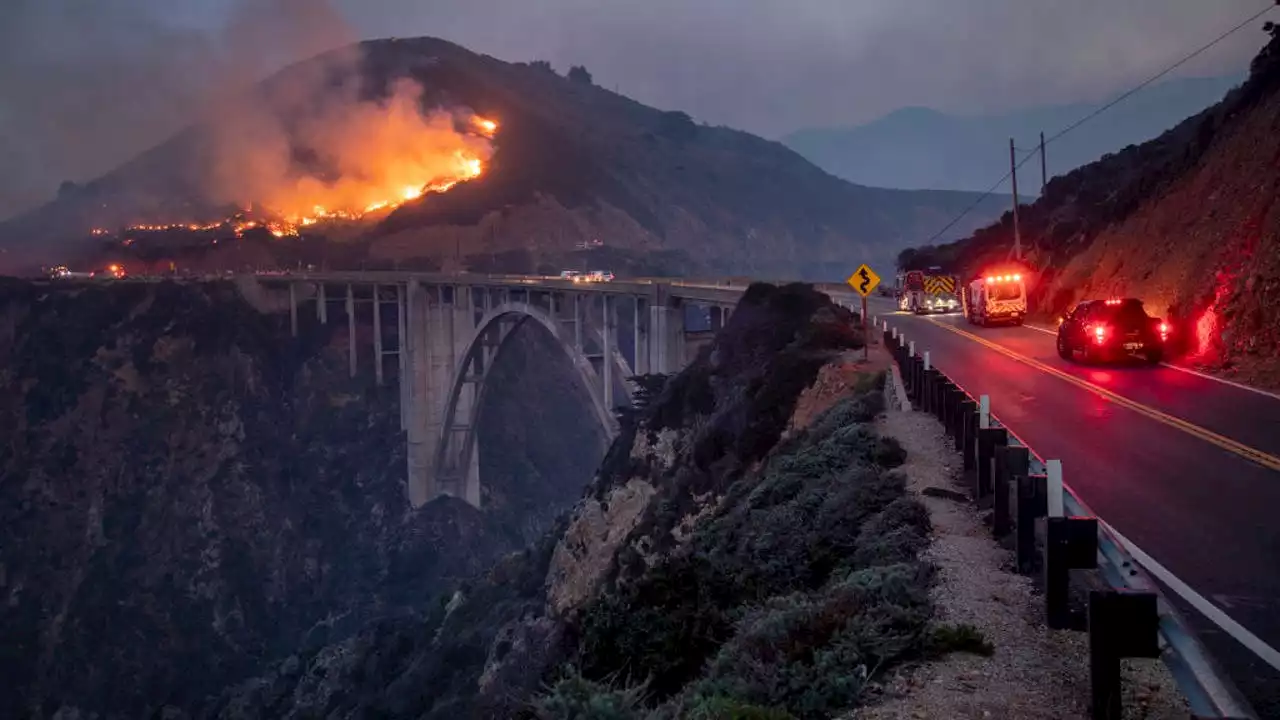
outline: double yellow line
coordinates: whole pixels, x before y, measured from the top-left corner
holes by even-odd
[[[1175,428],[1269,469],[1280,472],[1280,458],[1256,449],[1145,405],[1136,402],[1039,361],[1012,351],[998,344],[948,324],[929,319],[934,325],[973,341],[1005,356],[1063,380],[1107,400],[1171,427]]]

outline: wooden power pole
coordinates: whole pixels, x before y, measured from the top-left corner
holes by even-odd
[[[1042,183],[1041,196],[1043,197],[1047,183],[1046,157],[1045,152],[1045,144],[1044,133],[1040,132],[1040,147],[1039,145],[1042,177]]]
[[[1015,260],[1020,262],[1022,258],[1018,212],[1019,198],[1018,200],[1017,177],[1017,168],[1016,153],[1014,144],[1014,140],[1011,136],[1009,144],[1010,154],[1013,203],[1012,217],[1014,234],[1014,256]]]

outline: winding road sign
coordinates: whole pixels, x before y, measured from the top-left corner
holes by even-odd
[[[865,298],[880,284],[880,278],[868,265],[864,263],[845,281],[857,292]]]

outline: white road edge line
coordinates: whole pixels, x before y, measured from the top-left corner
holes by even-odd
[[[1162,361],[1161,366],[1227,385],[1242,390],[1254,393],[1280,401],[1280,394],[1275,393],[1255,387],[1218,377],[1181,366]],[[1042,333],[1056,336],[1056,331],[1050,329],[1028,324],[1023,325],[1027,328]]]
[[[1129,554],[1144,568],[1226,633],[1269,665],[1275,670],[1280,671],[1280,652],[1270,646],[1229,616],[1222,610],[1200,595],[1121,534],[1111,525],[1100,519],[1100,523],[1121,543]]]

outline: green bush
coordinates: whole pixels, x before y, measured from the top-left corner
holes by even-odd
[[[995,653],[994,647],[977,628],[968,624],[943,624],[936,627],[931,631],[928,646],[929,652],[935,655],[942,655],[954,652],[963,652],[983,656],[989,656]]]
[[[537,698],[531,703],[534,716],[540,720],[643,720],[648,714],[643,705],[644,688],[639,686],[617,687],[609,683],[594,682],[585,678],[574,669],[573,668],[545,694]]]
[[[931,610],[928,596],[929,570],[920,563],[908,563],[857,571],[813,597],[799,594],[775,598],[748,612],[739,624],[735,636],[720,651],[693,692],[703,695],[723,695],[759,705],[785,707],[799,719],[822,718],[856,703],[870,675],[879,667],[922,649]]]

